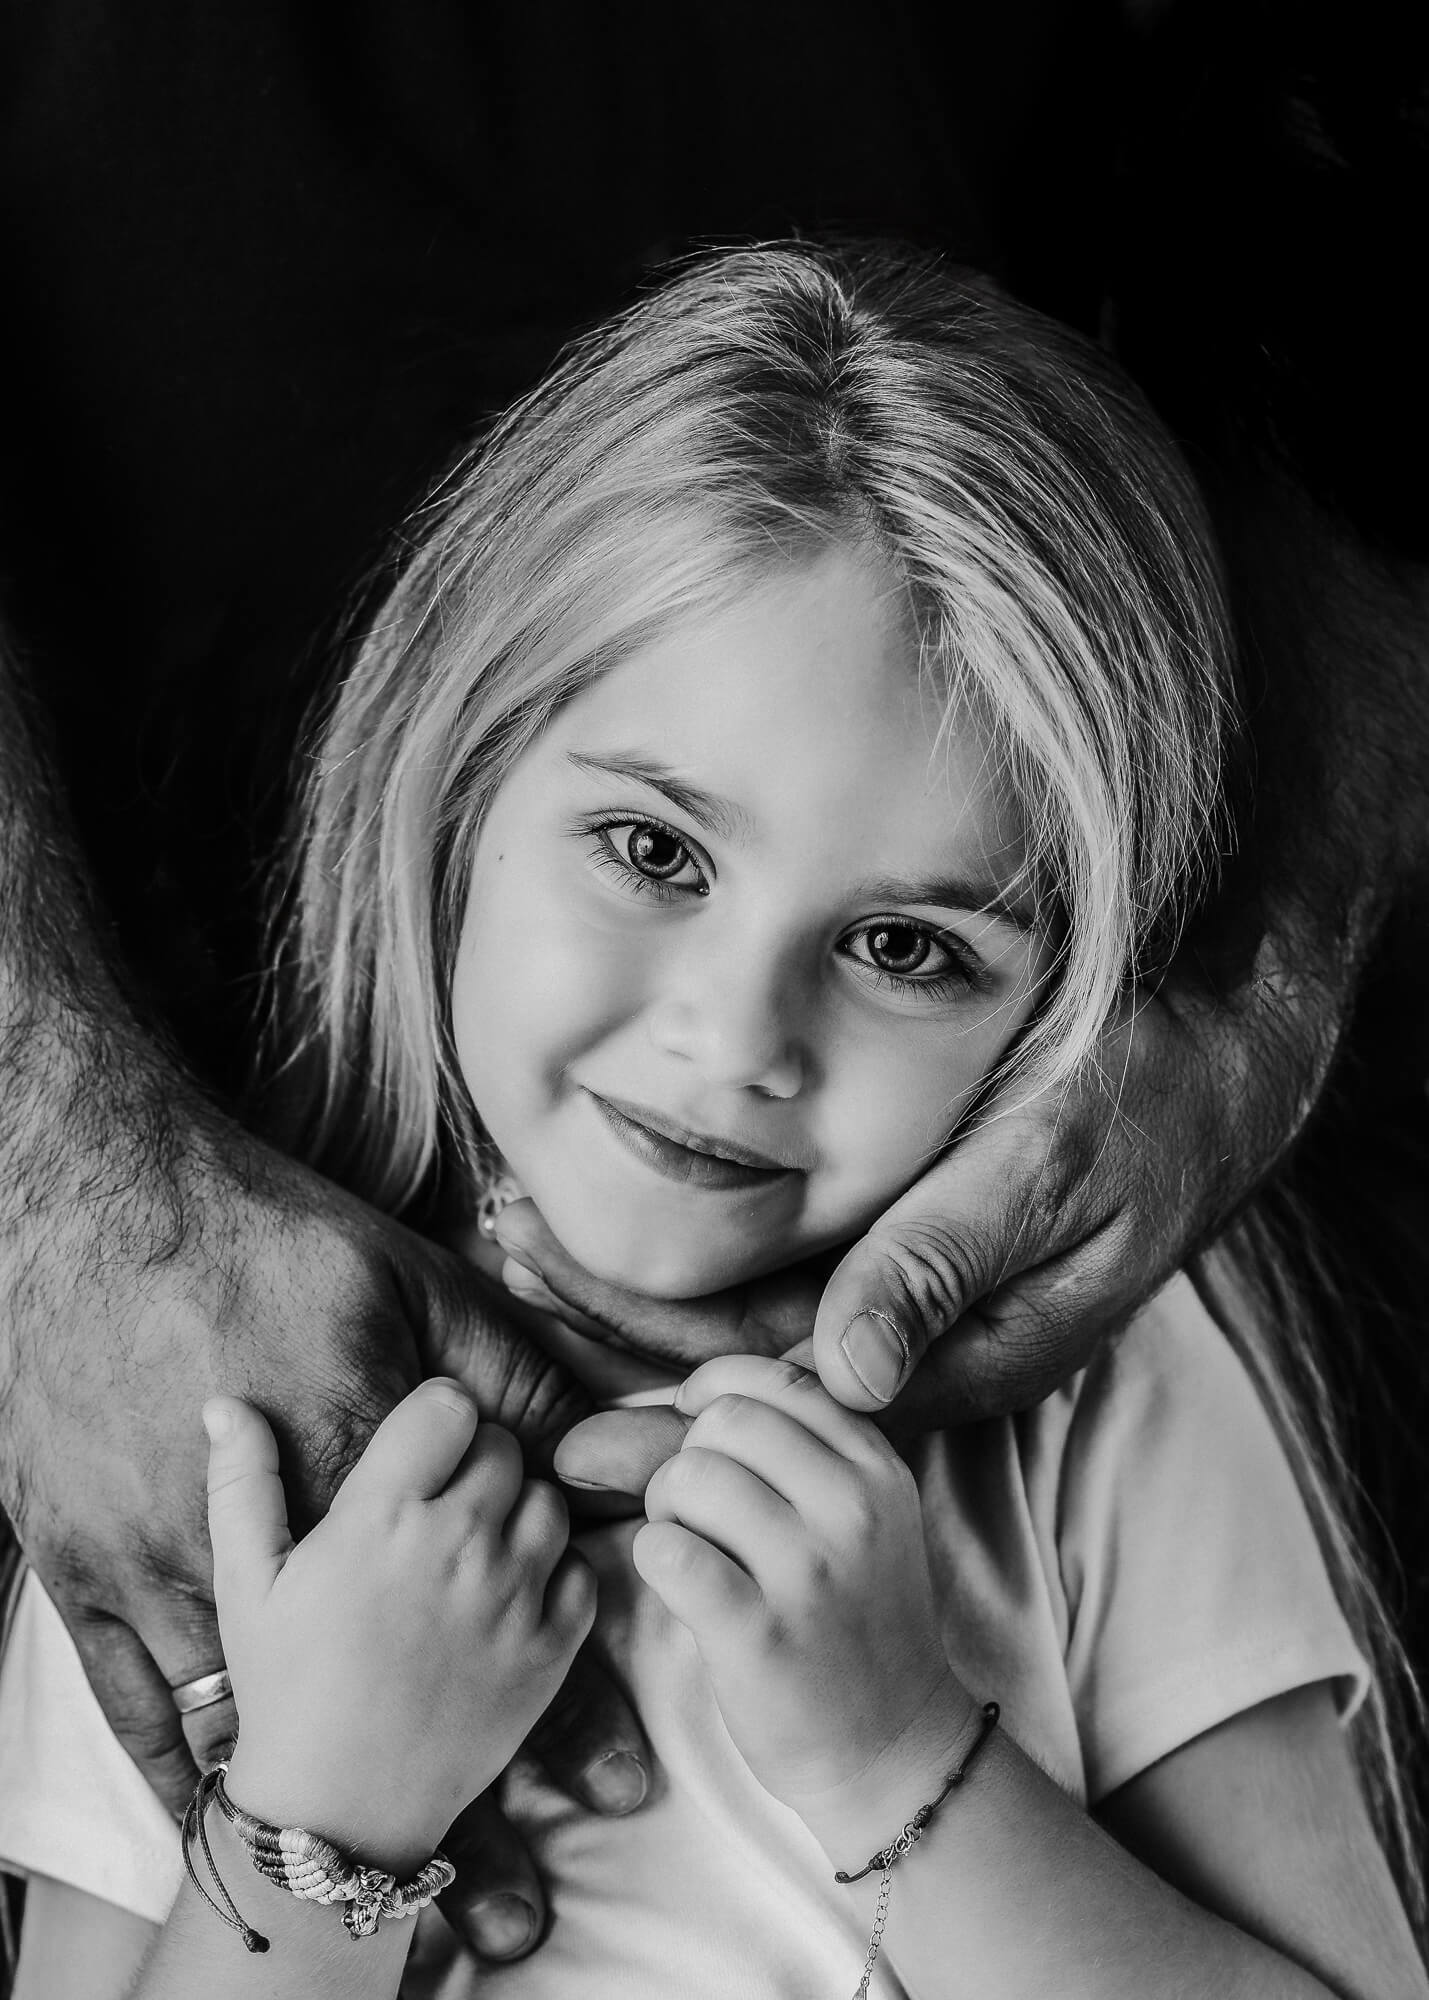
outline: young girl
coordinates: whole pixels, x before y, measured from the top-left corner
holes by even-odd
[[[606,1280],[683,1297],[770,1272],[857,1235],[977,1111],[993,1083],[1055,1088],[1170,951],[1215,868],[1233,672],[1215,558],[1189,478],[1153,419],[1092,349],[969,276],[903,256],[794,246],[710,259],[586,344],[497,429],[432,515],[335,700],[308,791],[285,1023],[312,1110],[308,1155],[390,1210],[445,1217],[476,1258],[502,1268],[489,1228],[502,1197],[530,1195],[564,1249]],[[814,1995],[853,1989],[922,1996],[1423,1995],[1427,1986],[1354,1769],[1356,1746],[1391,1834],[1395,1793],[1355,1556],[1267,1327],[1226,1292],[1237,1351],[1180,1277],[1078,1378],[1033,1412],[928,1438],[905,1458],[786,1358],[712,1352],[673,1392],[691,1428],[647,1492],[647,1520],[567,1537],[560,1506],[454,1384],[426,1384],[385,1423],[321,1526],[293,1548],[267,1427],[232,1398],[209,1405],[215,1581],[242,1736],[184,1883],[177,1837],[102,1728],[56,1620],[33,1584],[19,1610],[0,1697],[0,1851],[31,1874],[19,2000],[184,1995]],[[518,1761],[504,1795],[553,1882],[553,1935],[523,1964],[478,1971],[432,1913],[366,1937],[258,1873],[223,1801],[273,1828],[304,1828],[421,1895],[445,1827],[510,1761],[594,1616],[596,1641],[633,1691],[661,1765],[655,1796],[626,1821],[594,1821]],[[545,1336],[607,1401],[671,1394],[669,1369],[552,1324]],[[340,1884],[355,1930],[392,1884]]]

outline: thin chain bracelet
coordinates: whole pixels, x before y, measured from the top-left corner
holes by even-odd
[[[876,1870],[882,1871],[878,1896],[864,1968],[853,2000],[867,2000],[870,1979],[881,1947],[891,1893],[891,1875],[894,1865],[915,1847],[931,1817],[954,1789],[961,1786],[1000,1720],[1000,1705],[992,1700],[982,1707],[979,1731],[959,1766],[949,1774],[938,1796],[921,1806],[890,1845],[874,1853],[863,1867],[856,1872],[835,1871],[835,1882],[846,1885],[864,1878]]]
[[[390,1872],[366,1866],[319,1836],[300,1828],[276,1828],[245,1812],[232,1801],[223,1785],[228,1765],[223,1761],[202,1776],[184,1815],[180,1836],[188,1880],[224,1923],[235,1929],[249,1952],[267,1952],[270,1941],[243,1919],[218,1871],[203,1820],[209,1803],[216,1803],[243,1846],[255,1870],[274,1885],[302,1899],[322,1903],[345,1902],[342,1923],[353,1940],[376,1933],[381,1916],[398,1919],[414,1915],[452,1882],[456,1870],[438,1851],[409,1883],[399,1884]],[[222,1903],[215,1900],[200,1882],[191,1854],[196,1842]]]

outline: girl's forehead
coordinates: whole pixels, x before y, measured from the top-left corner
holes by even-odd
[[[655,768],[717,801],[748,827],[819,839],[832,850],[841,834],[886,854],[889,866],[933,868],[952,845],[965,855],[969,843],[987,857],[1017,849],[1016,824],[989,760],[987,736],[969,711],[948,709],[944,694],[920,669],[918,645],[901,582],[865,554],[835,548],[818,559],[760,579],[731,606],[675,626],[606,673],[555,718],[545,743],[551,755],[587,766]]]
[[[673,621],[663,633],[607,672],[580,698],[580,727],[635,714],[671,732],[696,733],[702,724],[738,709],[743,715],[805,714],[807,727],[817,728],[820,718],[864,708],[878,709],[917,690],[917,648],[899,581],[865,557],[836,547],[813,561],[789,564],[749,578],[748,585],[720,607]]]

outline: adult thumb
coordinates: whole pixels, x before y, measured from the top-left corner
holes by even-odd
[[[828,1282],[819,1305],[813,1335],[813,1361],[826,1390],[848,1408],[868,1412],[883,1410],[897,1395],[932,1342],[940,1338],[1001,1276],[1002,1257],[992,1263],[992,1248],[975,1222],[970,1226],[959,1216],[958,1187],[945,1161],[907,1192],[844,1257]]]

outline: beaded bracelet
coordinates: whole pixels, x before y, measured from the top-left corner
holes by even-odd
[[[220,1876],[205,1831],[204,1816],[209,1802],[215,1802],[233,1829],[257,1872],[274,1885],[302,1899],[324,1904],[345,1903],[342,1924],[353,1940],[376,1933],[381,1916],[397,1919],[413,1916],[454,1880],[455,1870],[443,1854],[436,1852],[411,1881],[400,1885],[392,1873],[360,1863],[323,1838],[301,1828],[276,1828],[245,1812],[230,1799],[223,1782],[228,1766],[222,1762],[203,1775],[184,1815],[181,1830],[182,1852],[189,1881],[226,1924],[237,1930],[249,1952],[267,1952],[270,1941],[244,1921]],[[196,1841],[222,1902],[215,1901],[198,1878],[191,1854]]]
[[[882,1871],[876,1908],[862,1976],[852,2000],[867,2000],[869,1983],[881,1945],[889,1905],[892,1867],[916,1845],[933,1813],[964,1780],[997,1725],[1000,1715],[1000,1705],[993,1700],[982,1706],[980,1730],[959,1765],[949,1774],[938,1796],[921,1806],[890,1845],[874,1853],[862,1868],[852,1872],[837,1870],[833,1879],[840,1884],[850,1884],[877,1870]]]

